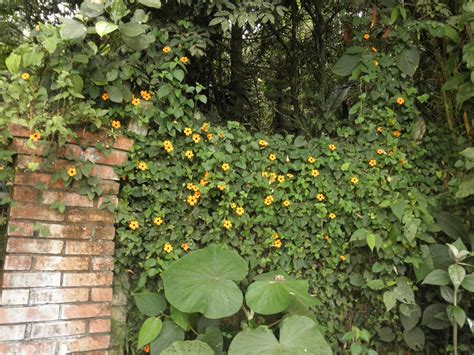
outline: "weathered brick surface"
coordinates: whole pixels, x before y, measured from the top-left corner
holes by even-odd
[[[11,131],[15,137],[11,146],[17,153],[15,161],[16,167],[12,191],[12,203],[9,214],[0,308],[0,354],[49,354],[54,355],[70,353],[91,354],[108,354],[110,349],[111,309],[113,298],[112,289],[115,215],[102,208],[108,200],[116,206],[119,189],[118,177],[114,171],[114,166],[123,164],[127,159],[127,152],[131,149],[133,142],[125,138],[112,139],[104,133],[94,134],[83,132],[78,134],[79,140],[85,140],[85,144],[78,145],[71,141],[56,152],[59,158],[48,168],[55,169],[65,169],[75,164],[68,159],[76,156],[96,163],[91,173],[99,178],[99,183],[105,193],[97,200],[89,200],[87,196],[79,194],[79,183],[75,182],[66,188],[62,181],[53,181],[51,172],[39,170],[35,172],[28,170],[34,165],[39,166],[43,162],[41,146],[34,150],[26,144],[31,131],[23,127],[11,126]],[[111,148],[110,154],[103,154],[94,147],[98,141]],[[64,213],[49,207],[58,201],[65,205]]]
[[[46,289],[35,289],[31,290],[30,299],[30,304],[59,304],[63,303],[84,302],[88,300],[89,296],[90,288],[48,288]]]
[[[62,192],[52,191],[45,191],[42,196],[42,202],[45,204],[51,204],[56,202],[60,202],[68,206],[89,207],[93,207],[93,201],[86,196],[78,193],[68,192],[60,191]]]
[[[62,285],[66,287],[79,286],[108,286],[112,284],[112,279],[113,275],[112,272],[93,272],[89,273],[64,273]]]
[[[70,305],[66,305],[62,306],[61,319],[91,318],[104,317],[110,316],[111,303],[96,303],[94,304],[86,304]]]
[[[110,332],[111,328],[111,323],[110,319],[99,319],[95,320],[90,320],[89,331],[91,333],[105,333]]]
[[[66,241],[66,246],[65,253],[69,255],[112,255],[114,250],[114,243],[110,241],[99,241],[95,242],[85,241]]]
[[[84,334],[86,331],[86,321],[78,320],[73,321],[61,321],[49,323],[33,324],[31,331],[31,338],[47,338],[60,336],[71,335]]]
[[[14,238],[9,238],[7,244],[7,252],[16,253],[48,254],[59,254],[63,247],[64,242],[62,241],[46,239],[36,239]]]
[[[59,315],[59,305],[41,305],[43,306],[22,307],[4,308],[0,308],[0,324],[10,324],[42,321],[46,321],[57,320]]]
[[[110,336],[86,336],[81,338],[70,339],[62,343],[59,347],[59,353],[63,354],[64,353],[93,350],[101,349],[105,349],[109,347],[110,343]]]
[[[49,209],[47,205],[40,205],[29,203],[23,203],[15,202],[12,206],[10,210],[10,219],[24,219],[40,221],[62,221],[65,219],[65,215],[56,210]]]
[[[29,289],[4,289],[2,292],[0,305],[11,305],[28,304],[29,294]]]
[[[30,270],[32,263],[32,257],[30,256],[7,255],[5,259],[4,268],[4,270],[22,270],[20,271]]]
[[[40,287],[59,286],[61,278],[61,273],[55,272],[5,272],[3,276],[3,288],[17,288],[36,287]]]
[[[102,288],[93,288],[91,291],[91,300],[94,302],[111,302],[112,300],[113,294],[113,290],[109,287],[106,287]]]
[[[92,261],[92,270],[105,271],[112,271],[114,268],[114,261],[112,257],[108,257],[110,258],[93,258]]]
[[[35,258],[34,270],[56,270],[60,271],[65,270],[88,270],[89,266],[89,257],[71,257],[59,256],[55,257],[51,256],[39,256]]]

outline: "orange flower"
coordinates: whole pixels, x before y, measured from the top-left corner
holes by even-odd
[[[213,139],[213,134],[212,133],[208,133],[207,136],[207,138],[209,141]]]
[[[29,80],[30,76],[30,74],[26,72],[25,72],[21,74],[21,78],[26,81]]]
[[[150,345],[146,345],[143,349],[144,352],[146,353],[150,353]]]
[[[164,223],[163,219],[160,217],[155,217],[153,221],[154,224],[158,226],[159,226]]]
[[[354,185],[358,184],[359,180],[357,177],[353,176],[352,178],[351,176],[351,183]]]
[[[232,222],[228,220],[224,220],[223,223],[223,227],[228,230],[230,230],[232,227]]]
[[[376,154],[381,155],[385,154],[385,151],[382,149],[377,149],[376,152]]]
[[[270,161],[275,161],[277,159],[276,155],[272,153],[271,155],[270,153],[268,157]]]
[[[402,105],[406,102],[405,101],[402,97],[398,97],[396,100],[396,103],[401,106]]]
[[[140,93],[141,97],[146,101],[149,101],[151,98],[151,94],[148,92],[144,90],[143,89]]]
[[[328,148],[330,151],[335,151],[336,150],[336,146],[334,144],[330,144],[329,143]]]
[[[376,129],[376,133],[379,134],[381,134],[383,132],[383,128],[381,127],[377,127]]]
[[[225,186],[226,188],[225,184],[221,184],[223,185],[217,185],[217,189],[221,191],[225,190]]]
[[[69,177],[73,177],[77,175],[77,172],[75,167],[70,167],[67,169],[67,173]]]
[[[318,177],[320,173],[319,172],[318,170],[313,170],[312,169],[311,174],[313,177]]]
[[[36,142],[40,140],[41,138],[41,134],[38,132],[36,132],[30,135],[30,139],[34,142]]]
[[[193,134],[192,137],[192,141],[193,139],[194,143],[199,143],[201,139],[201,136],[198,134]]]
[[[319,193],[316,195],[316,199],[320,202],[324,201],[325,200],[325,196],[323,194]]]
[[[329,213],[328,218],[332,220],[336,218],[336,214],[334,213]]]
[[[377,161],[374,159],[368,161],[370,162],[368,163],[370,167],[375,167],[377,165]]]
[[[281,183],[285,182],[285,176],[283,175],[279,175],[277,179],[279,180],[277,181]]]
[[[192,129],[188,127],[186,127],[185,129],[184,127],[183,133],[187,136],[193,135],[192,134]]]
[[[187,64],[189,62],[189,58],[185,56],[184,56],[179,59],[181,63],[182,62],[183,64]]]
[[[235,209],[235,213],[239,216],[242,216],[245,212],[244,208],[242,207],[238,207]]]
[[[135,230],[139,228],[139,223],[137,221],[133,220],[129,222],[129,225],[128,225],[131,230]]]
[[[324,240],[326,241],[330,241],[331,238],[327,235],[324,235]]]
[[[141,101],[140,98],[137,98],[133,97],[132,100],[132,102],[131,102],[133,106],[139,106]]]
[[[371,47],[371,52],[373,53],[377,53],[378,52],[377,48],[373,47]]]
[[[183,243],[182,242],[181,247],[185,252],[189,250],[189,248],[190,248],[188,243]]]
[[[230,169],[230,165],[228,163],[224,163],[221,165],[221,169],[224,171],[228,171]]]
[[[397,131],[393,131],[392,134],[393,137],[398,138],[401,136],[401,132],[396,130]]]
[[[191,159],[195,156],[194,155],[193,151],[189,150],[185,152],[185,156],[189,159]]]
[[[104,92],[101,97],[102,100],[104,101],[108,101],[109,99],[110,98],[108,93],[106,92]]]
[[[282,247],[282,241],[279,239],[277,239],[273,241],[272,246],[278,249]]]
[[[266,147],[268,146],[268,142],[262,139],[261,138],[258,142],[258,143],[260,147]]]
[[[166,243],[163,247],[163,251],[165,251],[167,253],[171,253],[173,250],[173,248],[171,244],[170,243]]]
[[[307,158],[307,162],[310,164],[312,164],[316,162],[316,159],[312,156],[311,156]]]
[[[120,121],[116,120],[112,120],[111,126],[115,129],[117,129],[121,128],[121,124]]]
[[[171,48],[169,46],[165,46],[162,50],[164,54],[169,54],[171,52]]]
[[[207,123],[202,123],[204,124],[200,127],[201,131],[207,133],[209,128],[209,123],[205,122]]]
[[[367,33],[366,32],[363,36],[364,41],[365,40],[369,40],[370,39],[370,35]]]
[[[339,258],[341,262],[342,262],[346,261],[346,257],[343,255],[342,254]]]
[[[291,204],[292,203],[288,200],[284,200],[286,201],[282,201],[284,202],[282,203],[284,207],[289,207]]]

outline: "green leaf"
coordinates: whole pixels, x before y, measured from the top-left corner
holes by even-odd
[[[19,71],[21,63],[21,56],[13,53],[11,53],[7,58],[5,61],[6,66],[8,70],[12,73],[15,73]]]
[[[447,286],[440,286],[440,293],[443,299],[447,302],[453,304],[454,302],[454,291],[451,287]]]
[[[159,0],[138,0],[138,2],[148,7],[156,8],[157,9],[161,8],[161,1]]]
[[[469,159],[474,159],[474,149],[473,147],[469,147],[460,152],[460,154],[468,158]]]
[[[173,75],[177,80],[181,82],[182,81],[183,81],[185,75],[184,71],[180,69],[177,69],[173,71]]]
[[[110,97],[110,99],[112,102],[121,103],[123,100],[123,94],[121,90],[116,86],[107,86],[107,88],[106,89]]]
[[[460,238],[463,239],[468,239],[468,234],[464,226],[463,220],[456,216],[449,213],[443,212],[441,213],[434,214],[436,221],[442,230],[449,236],[454,239]]]
[[[283,272],[272,272],[255,277],[255,281],[248,288],[246,295],[246,303],[254,312],[265,315],[274,314],[284,311],[290,304],[294,303],[296,299],[308,307],[314,306],[315,302],[314,298],[308,294],[308,282],[305,280],[295,280],[291,278]]]
[[[332,354],[332,350],[319,331],[316,323],[307,317],[299,316],[291,316],[282,321],[280,331],[280,341],[278,341],[270,329],[265,326],[261,326],[255,329],[247,329],[237,334],[230,346],[228,355],[263,355],[286,354],[299,354],[328,355]]]
[[[141,24],[137,22],[128,22],[130,23],[121,24],[119,27],[119,31],[124,35],[130,37],[135,37],[145,33],[145,27]]]
[[[420,58],[420,54],[419,50],[415,47],[410,47],[412,48],[407,48],[402,51],[397,57],[397,65],[400,70],[404,73],[410,76],[413,76],[417,69],[419,64]]]
[[[451,310],[452,313],[454,318],[459,326],[459,327],[463,327],[464,324],[466,320],[466,315],[464,311],[461,307],[457,306],[453,306]]]
[[[191,313],[198,312],[203,313],[205,317],[213,319],[226,317],[235,313],[240,309],[243,299],[242,293],[234,281],[241,281],[247,275],[247,263],[236,253],[214,245],[191,253],[172,263],[169,268],[162,273],[166,298],[171,304],[182,312]]]
[[[84,86],[84,83],[82,77],[79,75],[75,74],[71,76],[71,80],[75,91],[77,92],[75,93],[81,94]]]
[[[419,351],[423,349],[424,348],[425,340],[425,336],[423,331],[418,327],[417,327],[412,328],[412,329],[404,331],[403,336],[404,339],[406,343],[412,350]]]
[[[451,325],[447,320],[443,320],[443,315],[445,318],[446,314],[447,304],[436,303],[427,307],[423,313],[422,324],[432,329],[438,330],[447,328]]]
[[[159,335],[151,344],[151,354],[159,355],[160,354],[175,341],[180,341],[184,340],[185,335],[183,330],[177,326],[171,321],[165,320],[162,327],[161,331]]]
[[[472,273],[467,275],[466,275],[461,285],[463,288],[471,292],[474,292],[474,274]]]
[[[456,193],[455,197],[458,198],[464,198],[470,196],[474,194],[474,178],[469,178],[464,181],[462,181],[459,185],[458,191]]]
[[[335,63],[334,70],[333,68],[334,73],[340,76],[347,76],[351,74],[354,69],[358,66],[362,58],[361,54],[352,55],[346,54],[345,54]]]
[[[397,286],[391,291],[395,294],[396,299],[403,303],[412,304],[416,303],[415,302],[414,297],[414,293],[409,283],[409,279],[405,277],[398,277],[397,280]]]
[[[396,298],[393,292],[391,291],[386,291],[383,295],[383,301],[387,309],[387,312],[394,308],[396,304]]]
[[[294,141],[293,145],[298,148],[298,147],[302,147],[306,145],[307,145],[307,143],[306,139],[302,136],[297,136]]]
[[[151,343],[158,336],[160,332],[162,327],[162,323],[160,319],[155,317],[147,318],[140,329],[138,337],[138,349],[142,349],[146,345]]]
[[[49,53],[53,53],[56,49],[58,44],[58,39],[54,37],[48,37],[42,42],[43,46]]]
[[[462,266],[454,264],[448,268],[448,273],[452,283],[453,284],[455,289],[458,289],[459,287],[462,283],[465,277],[466,273],[465,269]]]
[[[189,320],[189,314],[180,311],[176,308],[172,306],[170,308],[170,316],[174,323],[181,327],[184,331],[188,331],[190,327]]]
[[[164,311],[166,307],[166,302],[162,296],[155,293],[143,292],[145,293],[137,293],[133,294],[134,299],[137,306],[141,313],[151,317],[155,317]]]
[[[214,351],[209,347],[209,345],[204,342],[198,340],[177,341],[175,342],[161,353],[163,355],[183,355],[187,354],[192,355],[214,355]]]
[[[210,326],[206,328],[205,334],[199,334],[196,339],[206,343],[211,347],[216,355],[221,355],[223,350],[224,341],[223,338],[222,333],[219,328],[211,326]]]
[[[351,242],[356,241],[362,241],[366,240],[368,233],[368,232],[366,229],[362,228],[357,230],[352,234],[352,235],[349,241]]]
[[[420,319],[421,315],[421,309],[418,305],[414,304],[404,304],[400,305],[400,319],[403,326],[406,331],[411,329],[414,328]]]
[[[426,276],[422,283],[425,284],[437,285],[442,286],[448,285],[450,280],[449,276],[447,272],[443,270],[438,269],[431,272],[431,273]]]
[[[390,205],[390,207],[395,216],[397,217],[399,221],[401,221],[404,214],[405,209],[406,205],[406,201],[404,200],[398,200],[396,201]]]
[[[395,340],[396,336],[392,329],[388,327],[382,327],[378,332],[380,339],[381,340],[385,342],[391,342]]]
[[[62,23],[60,33],[61,37],[66,40],[73,40],[82,39],[86,36],[87,30],[85,26],[81,23],[72,19],[64,18],[61,19]]]
[[[98,21],[95,26],[96,31],[99,36],[102,37],[116,30],[118,27],[117,25],[110,23],[106,21]]]
[[[372,252],[374,248],[376,243],[376,238],[374,234],[370,233],[368,234],[367,235],[367,244],[371,250]]]
[[[384,288],[384,284],[383,280],[377,279],[376,280],[372,280],[368,282],[367,281],[367,286],[372,289],[375,290],[380,290]]]

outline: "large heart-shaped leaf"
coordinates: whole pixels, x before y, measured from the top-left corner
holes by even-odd
[[[294,302],[298,301],[308,307],[312,306],[316,303],[315,299],[308,294],[308,282],[304,280],[296,280],[292,279],[283,272],[272,272],[255,277],[255,281],[249,286],[246,295],[246,301],[248,306],[257,313],[266,315],[278,313],[284,311]]]
[[[228,355],[263,355],[286,354],[302,354],[327,355],[332,354],[332,350],[319,331],[315,322],[307,317],[301,316],[292,316],[285,319],[282,323],[280,331],[280,340],[278,341],[270,329],[265,326],[261,326],[255,329],[248,329],[241,332],[235,337],[230,346]]]
[[[157,294],[146,292],[142,293],[137,293],[133,294],[136,303],[139,310],[144,314],[148,316],[153,317],[158,315],[163,312],[166,307],[166,302],[163,297]]]
[[[209,347],[209,345],[204,342],[197,340],[191,341],[177,341],[167,348],[161,353],[164,355],[174,355],[178,354],[183,355],[187,354],[192,355],[214,355],[214,351]]]
[[[208,318],[215,319],[229,316],[237,312],[241,306],[243,301],[242,293],[234,281],[241,281],[247,275],[247,265],[244,259],[234,252],[218,246],[212,246],[193,252],[174,262],[167,270],[162,273],[166,299],[175,307],[183,312],[190,313],[199,312]]]

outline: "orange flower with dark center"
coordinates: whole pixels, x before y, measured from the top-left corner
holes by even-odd
[[[370,35],[367,33],[366,32],[363,36],[363,39],[367,41],[368,40],[370,39]]]
[[[106,92],[104,92],[101,97],[102,100],[104,101],[108,101],[110,97],[108,93]]]
[[[40,140],[41,138],[41,134],[37,132],[34,133],[30,135],[30,139],[34,142],[36,142]]]
[[[164,54],[169,54],[171,52],[171,48],[169,46],[165,46],[162,50]]]
[[[113,120],[111,124],[111,125],[114,129],[118,129],[121,128],[121,124],[120,121],[116,120]]]
[[[30,76],[30,74],[25,72],[26,73],[23,73],[21,74],[21,78],[26,81],[29,80]]]
[[[190,248],[188,243],[183,243],[182,242],[181,247],[185,252],[189,250]]]
[[[140,98],[133,97],[132,100],[132,102],[131,102],[133,106],[139,106],[141,102]]]
[[[393,131],[392,134],[393,137],[398,138],[401,136],[401,132],[396,130],[397,131]]]
[[[406,102],[405,101],[402,97],[398,97],[396,100],[396,103],[401,106],[402,105]]]
[[[187,64],[189,62],[189,58],[185,56],[184,56],[180,58],[180,62],[184,63],[182,64]]]

